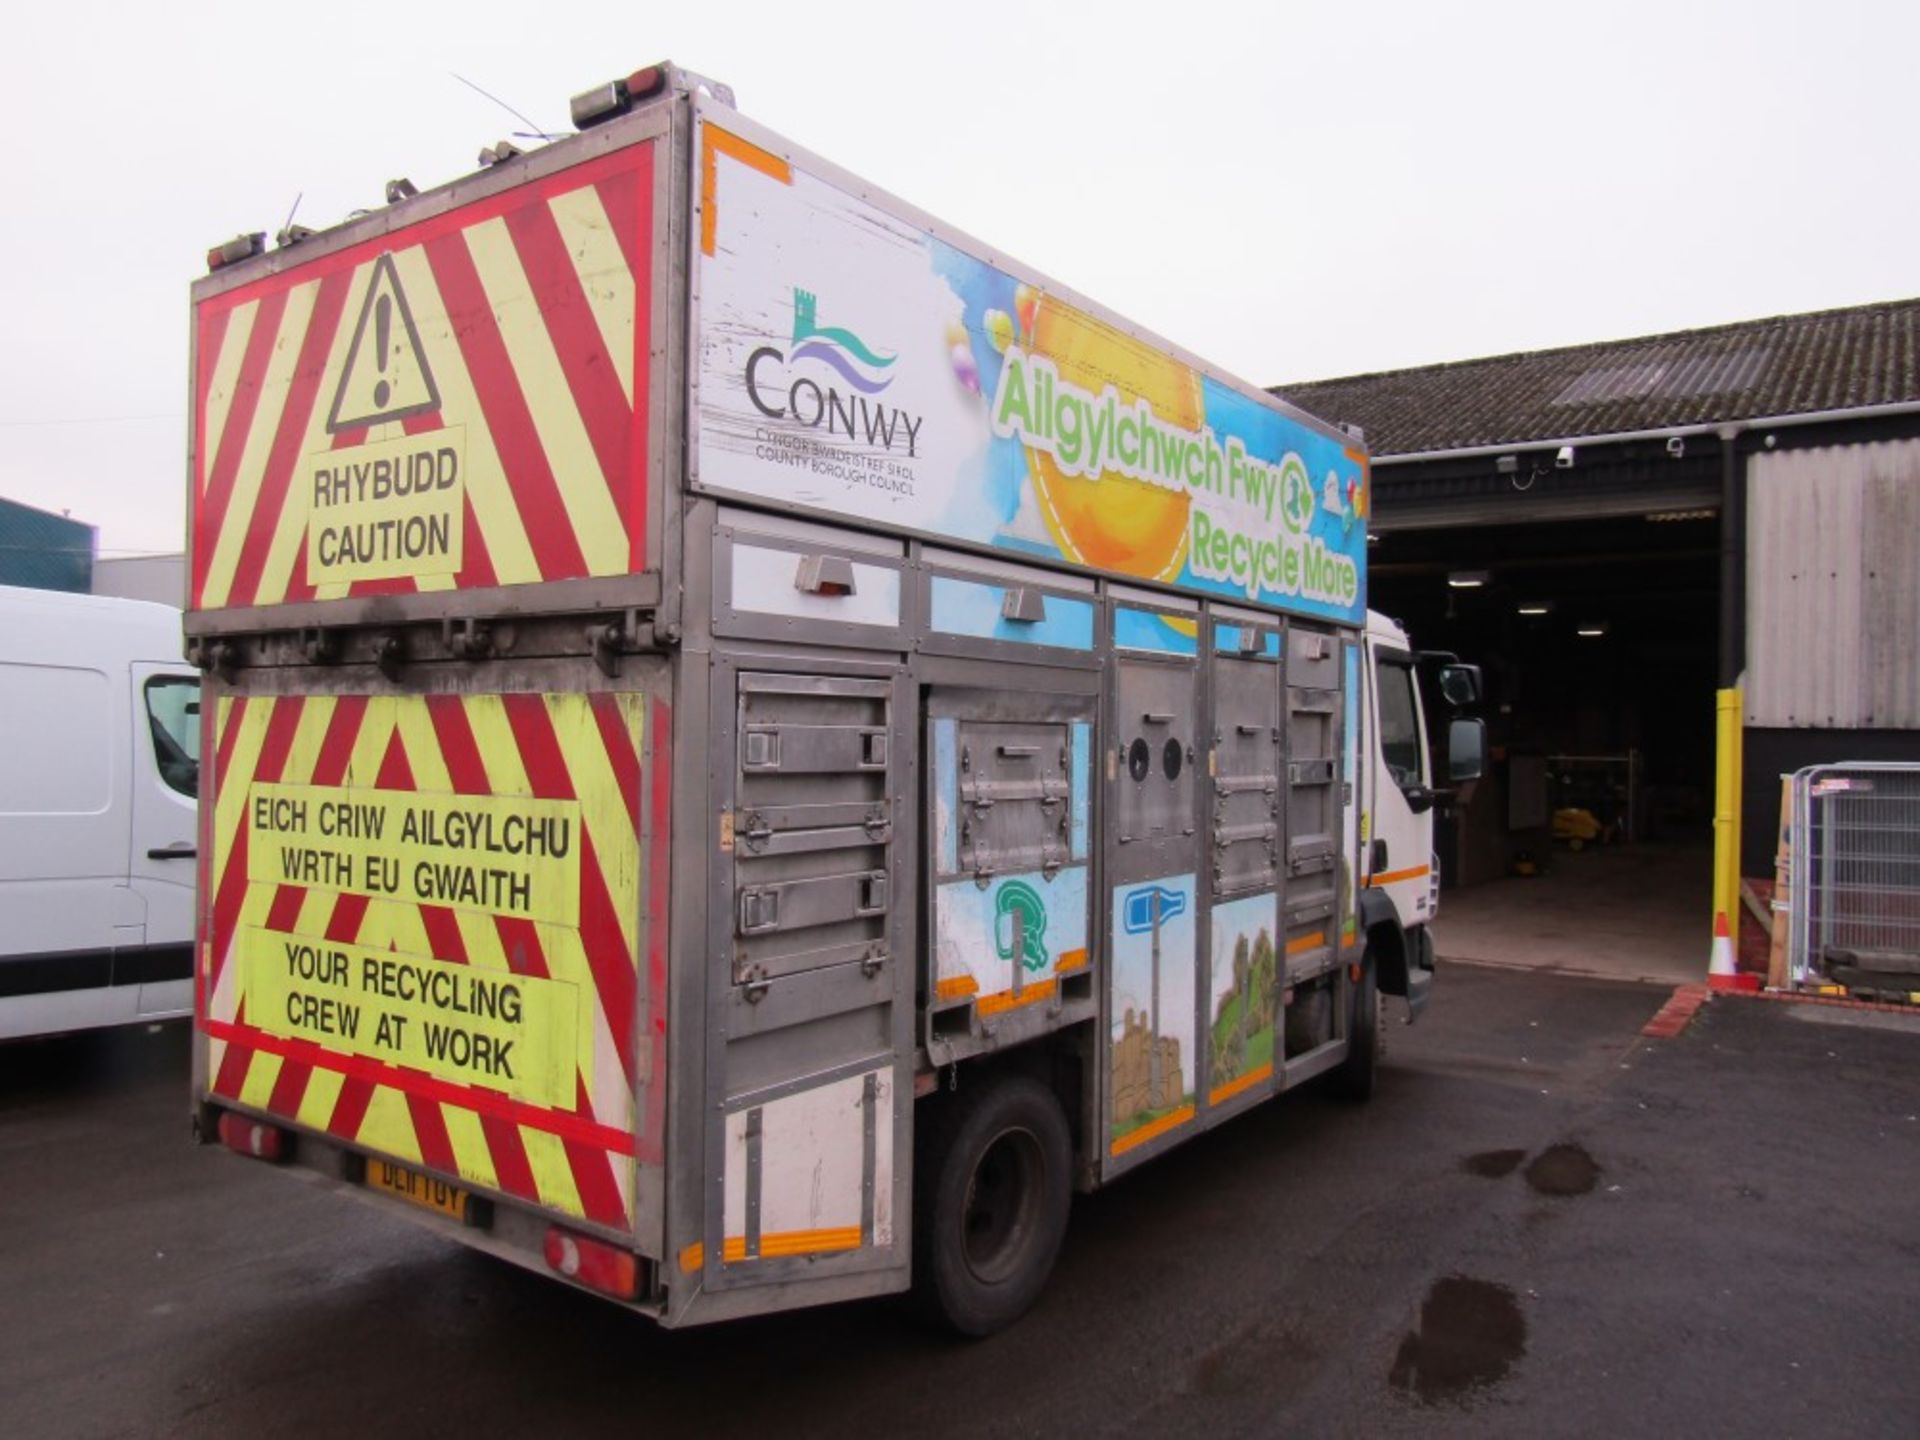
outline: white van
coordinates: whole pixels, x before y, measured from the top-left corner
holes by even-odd
[[[190,1013],[200,725],[198,672],[181,661],[180,612],[169,605],[0,586],[0,1039],[180,1016]]]

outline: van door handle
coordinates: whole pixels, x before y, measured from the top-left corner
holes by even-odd
[[[197,850],[194,844],[184,841],[178,841],[164,847],[151,848],[146,852],[149,859],[158,860],[181,859],[192,859],[197,857]]]

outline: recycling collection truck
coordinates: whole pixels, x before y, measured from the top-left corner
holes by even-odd
[[[1364,606],[1369,461],[1358,439],[1244,385],[741,117],[726,88],[662,64],[575,98],[577,134],[528,154],[490,149],[480,172],[323,231],[229,241],[193,289],[189,655],[204,673],[193,1087],[196,1132],[678,1325],[908,1289],[959,1330],[983,1334],[1019,1316],[1052,1268],[1071,1198],[1316,1075],[1362,1097],[1372,1087],[1381,992],[1423,1000],[1432,970],[1431,765],[1407,639]],[[1453,774],[1471,774],[1479,740],[1466,720]]]

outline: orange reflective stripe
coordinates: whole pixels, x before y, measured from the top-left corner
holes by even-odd
[[[1110,1155],[1118,1156],[1164,1134],[1193,1119],[1196,1111],[1192,1104],[1187,1104],[1143,1125],[1130,1133],[1111,1142]]]
[[[1380,887],[1404,881],[1420,879],[1430,875],[1431,865],[1421,865],[1395,871],[1385,872],[1371,876],[1366,882],[1369,887]]]
[[[729,1236],[724,1239],[721,1253],[724,1264],[741,1263],[751,1258],[766,1259],[841,1252],[861,1248],[862,1232],[858,1226],[817,1229],[762,1233],[756,1256],[749,1257],[745,1236]],[[704,1268],[705,1252],[703,1242],[693,1242],[683,1247],[676,1258],[682,1273],[694,1273]]]
[[[1208,1102],[1213,1105],[1221,1104],[1270,1078],[1274,1069],[1270,1062],[1211,1089]]]
[[[717,154],[724,154],[785,184],[792,184],[791,167],[788,162],[752,143],[708,123],[702,127],[701,188],[701,246],[703,255],[714,256],[716,249],[717,221],[716,195],[717,173]]]
[[[1057,989],[1057,981],[1047,979],[1024,987],[1017,992],[1009,991],[980,997],[976,1003],[978,1011],[983,1015],[990,1015],[1025,1006],[1052,997]]]

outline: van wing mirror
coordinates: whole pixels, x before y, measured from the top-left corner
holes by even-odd
[[[1454,662],[1441,666],[1438,672],[1437,681],[1440,694],[1447,704],[1455,708],[1464,708],[1478,702],[1482,697],[1481,671],[1477,665]]]
[[[1449,782],[1457,784],[1478,779],[1484,772],[1487,744],[1485,722],[1477,717],[1454,718],[1449,725],[1447,774]]]

